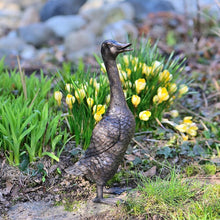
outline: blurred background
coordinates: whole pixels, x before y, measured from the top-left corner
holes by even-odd
[[[210,28],[218,26],[219,10],[219,3],[214,0],[182,0],[178,1],[172,0],[150,0],[146,1],[138,0],[125,0],[123,1],[111,0],[12,0],[1,0],[0,5],[0,58],[5,57],[5,63],[8,67],[13,68],[17,65],[17,56],[20,57],[21,66],[28,72],[32,72],[35,70],[44,69],[46,73],[48,69],[52,70],[61,65],[65,61],[77,62],[79,58],[87,59],[87,63],[92,62],[88,57],[94,53],[99,53],[99,47],[101,42],[106,39],[112,38],[123,42],[127,41],[128,36],[132,39],[136,39],[140,36],[144,35],[156,40],[157,39],[165,40],[165,44],[161,43],[162,49],[168,52],[173,49],[180,51],[188,46],[180,44],[184,41],[195,43],[204,34],[211,33]]]

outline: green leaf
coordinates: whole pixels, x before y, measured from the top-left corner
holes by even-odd
[[[59,162],[59,158],[58,157],[53,154],[55,153],[48,152],[44,152],[43,151],[42,156],[46,156],[44,155],[48,156],[53,159],[57,161],[58,162]]]

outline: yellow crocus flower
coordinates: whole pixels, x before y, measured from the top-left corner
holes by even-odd
[[[179,90],[179,97],[180,97],[186,93],[188,92],[188,86],[184,84],[181,84]]]
[[[104,73],[106,73],[106,69],[104,63],[101,63],[101,71]]]
[[[155,95],[153,98],[153,103],[158,103],[159,102],[159,98],[158,95]]]
[[[73,95],[69,94],[66,96],[66,102],[69,108],[72,109],[72,104],[76,103],[75,102],[75,97]]]
[[[162,71],[164,72],[160,72],[159,76],[159,80],[162,81],[166,82],[171,81],[173,77],[171,73],[170,75],[170,72],[167,70]]]
[[[152,67],[150,66],[148,66],[144,63],[143,62],[142,69],[142,73],[147,76],[149,76],[152,72]]]
[[[193,123],[192,120],[192,116],[186,116],[188,117],[184,117],[183,122],[185,124],[192,124]]]
[[[152,64],[152,69],[153,73],[154,71],[158,72],[162,71],[163,67],[163,64],[162,63],[158,61],[154,61]]]
[[[94,103],[94,99],[89,97],[88,99],[87,97],[87,103],[90,108],[92,107]]]
[[[177,85],[175,83],[171,83],[169,86],[169,91],[170,93],[174,93],[177,89]]]
[[[61,104],[61,100],[63,96],[62,93],[63,92],[57,91],[54,92],[54,97],[58,104],[59,107]]]
[[[96,113],[101,115],[105,113],[105,105],[104,105],[98,104],[100,105],[94,105],[93,108],[93,114],[95,114]]]
[[[127,68],[126,69],[126,70],[128,78],[130,78],[131,74],[131,69]]]
[[[179,112],[177,110],[174,110],[170,111],[171,116],[174,118],[178,117],[179,116]]]
[[[110,94],[108,94],[106,98],[106,103],[108,104],[110,101]]]
[[[119,73],[120,81],[124,84],[127,79],[127,73],[124,71],[119,71]]]
[[[145,86],[146,86],[146,82],[144,78],[141,78],[137,80],[136,79],[135,84],[136,90],[138,94],[143,90],[144,90]]]
[[[186,131],[186,133],[187,133],[192,136],[193,136],[193,137],[197,135],[197,132],[198,128],[195,124],[194,122],[193,125],[188,127]]]
[[[102,115],[97,113],[94,114],[94,120],[95,118],[96,122],[98,122],[102,119]]]
[[[136,107],[138,106],[141,100],[141,98],[137,95],[133,95],[132,97],[132,101],[131,99],[133,105]]]
[[[123,58],[123,60],[127,67],[129,64],[129,60],[130,60],[128,55],[124,55]]]
[[[75,91],[75,97],[76,97],[78,102],[81,103],[81,101],[85,98],[86,94],[84,89],[82,88],[83,89],[79,89]]]
[[[160,103],[169,99],[169,95],[167,89],[164,87],[159,87],[157,93],[157,95],[159,99],[159,103]]]
[[[181,125],[176,125],[175,128],[181,132],[186,132],[187,128],[187,125],[185,124],[179,124]]]
[[[151,116],[151,112],[147,110],[145,111],[143,111],[139,113],[139,116],[140,120],[147,121],[148,121],[150,116]]]
[[[68,82],[65,86],[65,90],[67,90],[70,94],[72,87],[73,89],[73,85],[69,83]]]

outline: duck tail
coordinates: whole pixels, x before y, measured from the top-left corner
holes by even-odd
[[[74,166],[68,167],[69,168],[65,169],[65,172],[71,175],[78,176],[82,176],[86,175],[87,168],[86,167],[81,161],[78,161],[78,162],[73,165]]]

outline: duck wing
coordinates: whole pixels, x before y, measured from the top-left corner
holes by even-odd
[[[115,144],[119,142],[120,137],[121,133],[120,123],[120,119],[115,117],[109,116],[104,116],[102,120],[96,125],[93,131],[89,148],[87,149],[85,153],[84,158],[86,158],[98,155],[104,152],[113,147],[114,147]]]

